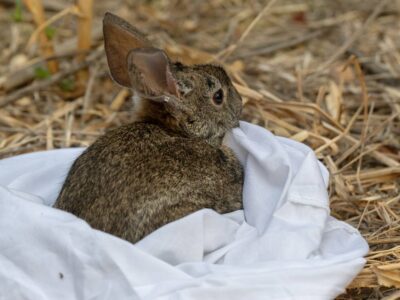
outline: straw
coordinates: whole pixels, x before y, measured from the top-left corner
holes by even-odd
[[[131,92],[113,83],[109,76],[101,39],[101,21],[105,11],[114,11],[144,31],[174,58],[187,63],[202,63],[211,61],[225,66],[243,98],[244,105],[242,119],[265,127],[274,133],[305,143],[312,148],[331,173],[329,186],[331,215],[359,229],[370,245],[366,266],[339,299],[396,299],[400,285],[400,46],[399,1],[311,0],[300,4],[290,0],[270,1],[219,0],[213,1],[95,1],[76,1],[75,6],[60,0],[48,1],[24,0],[23,19],[18,22],[10,18],[15,9],[14,1],[0,0],[1,43],[0,52],[0,158],[35,151],[71,146],[88,146],[106,130],[132,121],[132,109]],[[56,38],[49,40],[43,32],[50,24],[57,30]],[[52,74],[42,79],[37,68],[48,67]],[[26,43],[30,37],[33,45],[40,44],[40,51],[33,51]]]

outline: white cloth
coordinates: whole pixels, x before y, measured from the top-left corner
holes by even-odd
[[[341,293],[362,268],[365,262],[363,256],[368,252],[368,245],[354,228],[329,216],[327,188],[328,173],[307,146],[288,139],[277,137],[260,127],[242,121],[240,126],[225,139],[238,155],[245,169],[244,210],[222,215],[206,208],[165,226],[151,234],[135,245],[90,227],[86,222],[70,214],[51,207],[73,160],[81,153],[82,149],[64,149],[22,155],[0,161],[0,299],[69,299],[303,299],[331,299]]]

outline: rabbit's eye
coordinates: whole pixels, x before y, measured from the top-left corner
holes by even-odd
[[[217,105],[221,105],[223,102],[224,94],[222,89],[219,89],[218,91],[214,93],[213,98],[213,102]]]

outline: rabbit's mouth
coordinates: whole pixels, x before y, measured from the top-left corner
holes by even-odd
[[[239,122],[238,120],[231,126],[227,126],[227,124],[222,122],[218,122],[218,126],[210,128],[209,132],[208,132],[207,136],[204,137],[206,141],[210,144],[214,146],[220,146],[222,143],[223,139],[228,131],[230,131],[232,128],[239,127]]]
[[[236,128],[240,126],[240,122],[239,117],[241,115],[237,116],[238,117],[234,119],[236,119],[232,127],[228,129],[231,129]]]

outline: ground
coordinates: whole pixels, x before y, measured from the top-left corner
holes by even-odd
[[[330,203],[332,215],[358,228],[370,244],[366,267],[340,299],[397,299],[400,286],[400,108],[400,1],[360,0],[295,0],[165,1],[114,1],[96,0],[92,16],[88,7],[91,1],[22,1],[0,0],[0,126],[0,158],[40,150],[64,147],[86,146],[106,130],[130,122],[132,107],[130,92],[114,84],[109,78],[102,42],[101,20],[106,10],[114,12],[149,34],[151,39],[175,58],[187,63],[216,63],[225,65],[243,98],[244,105],[243,120],[264,126],[276,134],[303,142],[312,147],[330,172]],[[45,14],[41,16],[37,9],[42,2]]]

